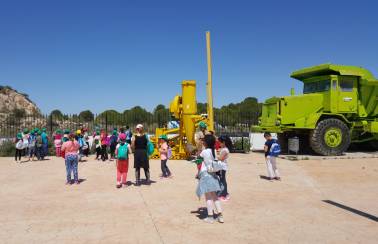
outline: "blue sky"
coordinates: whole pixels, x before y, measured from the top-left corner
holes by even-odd
[[[363,66],[378,76],[378,34],[377,1],[289,1],[177,1],[150,1],[136,0],[82,1],[78,0],[52,1],[0,1],[0,84],[9,85],[20,91],[28,93],[45,114],[57,108],[64,113],[76,113],[86,109],[98,112],[108,109],[123,110],[138,105],[150,110],[160,103],[167,106],[173,97],[181,92],[180,80],[193,79],[197,81],[197,101],[206,101],[205,85],[207,77],[205,31],[210,30],[212,41],[214,102],[215,106],[238,102],[248,96],[255,96],[261,101],[274,95],[288,95],[291,87],[295,87],[297,92],[301,89],[301,84],[290,78],[289,73],[300,68],[327,62]]]

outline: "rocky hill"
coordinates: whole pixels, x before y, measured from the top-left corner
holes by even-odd
[[[17,91],[8,86],[0,86],[0,113],[4,115],[8,115],[18,113],[24,115],[34,115],[39,114],[41,113],[38,107],[29,99],[27,94],[24,94]]]

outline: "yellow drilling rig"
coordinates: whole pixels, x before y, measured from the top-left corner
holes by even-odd
[[[155,135],[150,138],[155,147],[155,151],[151,156],[151,158],[159,158],[159,154],[157,146],[158,144],[158,138],[162,135],[167,135],[169,140],[169,144],[172,150],[172,154],[171,159],[188,159],[195,149],[196,147],[195,137],[196,129],[201,121],[206,123],[209,131],[214,131],[213,97],[212,92],[212,70],[211,55],[210,36],[210,32],[206,32],[207,62],[208,73],[207,88],[207,115],[198,115],[197,112],[196,89],[196,81],[192,80],[182,80],[182,95],[176,95],[170,104],[169,110],[173,117],[179,121],[179,127],[171,129],[165,128],[157,128]]]

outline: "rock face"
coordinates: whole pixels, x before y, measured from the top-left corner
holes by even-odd
[[[3,115],[11,114],[18,110],[19,113],[20,111],[26,115],[34,115],[39,114],[41,113],[39,109],[28,97],[28,95],[20,93],[17,91],[7,86],[0,86],[0,113],[5,114]]]

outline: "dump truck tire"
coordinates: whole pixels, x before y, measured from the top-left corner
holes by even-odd
[[[311,133],[309,139],[311,148],[318,154],[326,156],[331,156],[340,155],[347,150],[351,142],[350,133],[349,129],[345,123],[338,119],[329,118],[331,119],[326,119],[319,122],[316,127]]]

